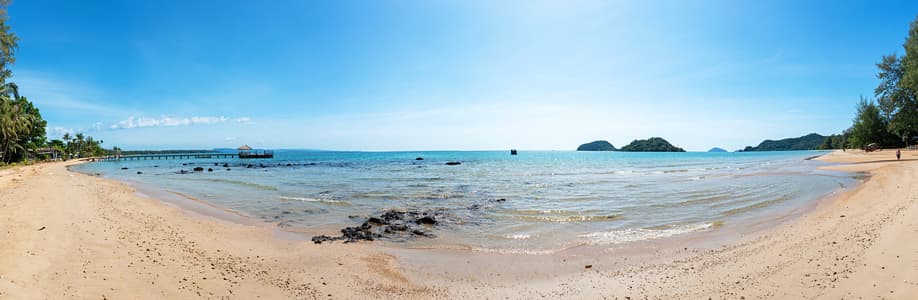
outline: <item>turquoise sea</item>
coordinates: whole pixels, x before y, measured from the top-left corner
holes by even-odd
[[[816,169],[825,163],[805,159],[824,153],[814,151],[728,153],[640,153],[552,151],[521,151],[513,157],[506,151],[337,152],[328,151],[276,150],[274,159],[252,160],[225,159],[165,160],[98,162],[76,166],[76,170],[171,192],[200,200],[295,231],[334,233],[343,226],[356,226],[362,218],[389,209],[441,209],[453,216],[434,231],[438,238],[422,238],[398,242],[410,246],[451,245],[491,251],[552,251],[585,244],[606,245],[669,237],[689,232],[702,231],[800,207],[856,182],[854,175]],[[180,170],[190,171],[198,165],[206,171],[181,174]],[[462,162],[451,167],[447,162]]]

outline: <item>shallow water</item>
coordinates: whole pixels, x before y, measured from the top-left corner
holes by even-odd
[[[408,241],[409,246],[455,245],[488,251],[519,252],[545,252],[585,244],[612,244],[660,238],[732,224],[771,213],[793,209],[855,182],[851,174],[817,170],[824,163],[804,159],[822,153],[813,151],[740,153],[625,153],[621,152],[523,151],[514,157],[503,151],[471,152],[337,152],[288,150],[275,152],[275,159],[260,160],[214,159],[101,162],[79,165],[76,170],[144,184],[187,195],[284,227],[303,229],[356,225],[365,216],[394,208],[444,209],[452,216],[434,232],[439,238]],[[215,170],[179,175],[180,170],[188,171],[197,166]],[[446,166],[448,161],[460,161],[460,166]]]

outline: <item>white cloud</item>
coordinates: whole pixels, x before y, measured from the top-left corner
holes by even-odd
[[[239,117],[241,118],[237,118],[233,119],[233,123],[234,122],[247,125],[255,124],[255,122],[249,117]]]
[[[61,137],[65,134],[70,134],[72,135],[77,131],[72,128],[68,128],[58,126],[50,128],[49,136],[53,138],[56,137]]]
[[[152,127],[168,127],[181,126],[200,125],[217,124],[224,123],[231,120],[235,122],[245,124],[252,123],[251,118],[245,117],[232,119],[222,116],[217,117],[205,116],[199,116],[180,118],[181,117],[163,116],[158,118],[140,117],[131,116],[126,119],[111,125],[109,129],[126,129]]]

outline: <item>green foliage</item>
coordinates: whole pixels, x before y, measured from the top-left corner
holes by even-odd
[[[12,75],[11,66],[15,61],[14,55],[18,45],[18,37],[12,32],[10,27],[7,23],[7,9],[8,1],[0,1],[0,162],[5,163],[17,162],[28,158],[34,150],[45,145],[46,141],[45,134],[45,128],[47,124],[36,107],[18,92],[18,86],[12,82],[8,82]]]
[[[870,143],[877,143],[883,146],[900,146],[918,132],[918,88],[918,20],[914,20],[910,25],[908,36],[903,46],[906,55],[900,57],[894,54],[882,56],[881,61],[876,64],[878,70],[877,77],[880,82],[874,91],[876,102],[870,101],[862,98],[858,105],[858,110],[848,138],[851,147],[861,148]]]
[[[761,151],[785,151],[808,150],[817,150],[825,141],[827,137],[814,133],[812,133],[807,135],[795,138],[790,138],[778,140],[764,140],[757,147],[747,146],[742,152]]]
[[[887,125],[883,120],[879,106],[874,102],[868,99],[862,97],[857,106],[857,113],[852,126],[850,135],[848,139],[849,145],[854,148],[863,148],[872,143],[881,143],[886,140],[889,133]]]
[[[67,157],[76,158],[107,155],[110,151],[105,150],[101,145],[104,141],[96,140],[90,136],[85,136],[82,132],[72,136],[67,132],[63,137],[63,141],[60,141],[63,147],[63,151]]]
[[[825,137],[824,142],[816,149],[819,150],[842,149],[850,148],[848,146],[848,140],[850,135],[849,130],[847,130],[841,134],[835,134]]]
[[[644,140],[634,140],[629,144],[621,148],[621,151],[628,152],[685,152],[685,150],[681,148],[674,146],[664,139],[659,137],[654,137]]]
[[[592,142],[580,145],[577,149],[577,151],[618,151],[612,144],[607,141],[603,140],[598,140]]]

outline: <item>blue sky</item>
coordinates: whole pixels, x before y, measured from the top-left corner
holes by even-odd
[[[36,103],[49,123],[49,136],[81,131],[105,141],[105,146],[137,149],[234,147],[243,144],[269,148],[308,148],[350,150],[509,149],[570,150],[584,142],[605,138],[619,147],[637,138],[660,136],[692,151],[716,146],[734,150],[770,138],[836,133],[848,127],[860,95],[871,96],[876,83],[874,65],[884,53],[901,53],[909,23],[918,15],[918,1],[585,1],[265,1],[68,1],[18,0],[10,8],[10,24],[21,40],[13,75],[23,94]]]

